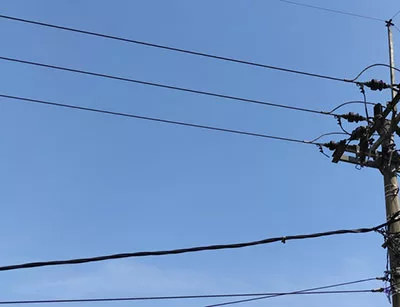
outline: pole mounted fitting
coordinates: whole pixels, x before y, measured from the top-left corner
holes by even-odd
[[[393,24],[392,19],[388,19],[390,20],[385,21],[387,27],[389,27],[394,26],[394,22]]]
[[[329,143],[322,144],[322,146],[323,146],[334,152],[332,156],[333,158],[332,162],[337,163],[338,163],[346,148],[346,146],[347,140],[342,140],[338,142],[334,141],[330,141]]]
[[[374,106],[374,117],[375,119],[379,119],[383,117],[383,108],[382,104],[378,103]]]
[[[357,140],[362,138],[366,136],[367,134],[367,128],[363,126],[359,126],[351,133],[350,140]]]
[[[332,151],[333,151],[338,147],[338,143],[334,141],[331,141],[328,143],[321,144],[325,147]]]
[[[347,141],[348,140],[341,140],[340,142],[336,144],[336,148],[332,156],[333,157],[332,162],[334,163],[338,163],[340,159],[344,153],[346,149]]]
[[[366,121],[367,119],[367,118],[357,113],[353,112],[348,112],[350,113],[339,115],[339,117],[340,117],[347,120],[349,122],[354,122],[358,123],[360,121]]]
[[[386,83],[382,80],[373,79],[370,81],[361,83],[359,84],[364,85],[369,88],[373,91],[379,90],[380,91],[384,90],[382,89],[388,89],[392,86]]]

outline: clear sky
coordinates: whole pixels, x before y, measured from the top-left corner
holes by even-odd
[[[0,99],[1,150],[0,155],[0,202],[2,206],[0,265],[31,261],[85,257],[114,253],[164,249],[262,239],[266,237],[372,226],[383,222],[385,218],[382,177],[378,171],[370,169],[357,170],[350,164],[334,164],[318,152],[317,147],[143,121]],[[131,1],[3,0],[0,4],[0,13],[225,56],[351,79],[368,64],[388,62],[386,29],[383,23],[290,5],[276,0]],[[382,238],[377,234],[341,236],[234,250],[105,262],[93,264],[4,272],[0,274],[0,300],[191,294],[257,291],[287,291],[383,275],[386,251],[381,248]],[[362,98],[358,88],[354,85],[234,64],[8,21],[0,19],[1,55],[232,95],[327,111],[343,102]],[[307,140],[327,132],[340,131],[334,118],[237,102],[0,61],[0,93],[105,109]],[[251,306],[355,306],[381,306],[388,303],[384,294],[284,297],[246,305]],[[331,1],[303,0],[307,3],[387,19],[400,9],[398,1]],[[91,304],[91,306],[201,306],[222,300]],[[389,80],[387,69],[375,68],[362,77]],[[367,93],[369,100],[385,103],[389,98],[389,92]],[[383,286],[378,281],[357,287],[367,289]],[[394,31],[395,46],[400,48],[400,32]],[[363,112],[359,105],[341,110]]]

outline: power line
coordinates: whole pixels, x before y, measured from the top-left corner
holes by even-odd
[[[351,79],[351,81],[356,81],[363,74],[370,69],[376,67],[383,67],[392,68],[397,71],[400,72],[400,69],[391,66],[387,64],[377,63],[370,65],[363,69],[355,78]]]
[[[347,133],[343,132],[329,132],[331,133],[326,133],[322,134],[319,136],[309,141],[312,143],[313,143],[319,140],[324,137],[334,135],[347,135]]]
[[[372,289],[367,289],[365,290],[350,290],[322,291],[315,291],[296,293],[285,292],[279,293],[254,293],[232,294],[221,294],[199,295],[166,296],[133,297],[124,297],[102,298],[92,298],[70,299],[59,299],[37,300],[24,300],[4,301],[0,301],[0,305],[33,304],[47,304],[70,303],[95,302],[110,302],[133,301],[141,301],[164,300],[177,300],[194,299],[217,298],[240,297],[250,297],[254,296],[275,295],[291,295],[295,294],[302,295],[320,295],[343,294],[370,293],[379,292],[376,290]]]
[[[281,137],[263,134],[249,132],[237,130],[221,128],[211,126],[194,124],[185,122],[168,120],[159,118],[143,116],[133,114],[117,112],[99,109],[91,108],[48,101],[15,96],[0,94],[0,98],[1,97],[9,99],[19,100],[27,102],[66,108],[105,114],[126,117],[169,124],[184,126],[203,129],[223,132],[242,135],[264,138],[297,143],[316,145],[323,145],[318,143],[295,139],[291,138]]]
[[[325,11],[340,14],[355,17],[372,20],[377,21],[385,22],[385,20],[383,19],[358,14],[347,12],[340,10],[336,10],[318,6],[301,3],[287,0],[279,0],[279,1],[290,4],[299,6],[311,8]]]
[[[222,303],[204,306],[207,307],[213,307],[230,305],[259,300],[272,298],[280,296],[293,295],[306,293],[310,291],[313,291],[326,289],[338,287],[354,284],[362,283],[374,280],[382,280],[382,278],[367,278],[369,279],[364,279],[355,281],[347,282],[331,285],[312,288],[301,290],[290,292],[288,292],[284,294],[268,295],[260,297],[248,299],[233,301]],[[374,292],[382,292],[383,289],[379,289],[377,290],[371,290]]]
[[[217,250],[234,249],[280,242],[284,243],[291,240],[299,240],[346,234],[357,234],[375,232],[399,220],[397,218],[400,213],[400,211],[385,223],[371,228],[347,229],[324,232],[309,234],[304,234],[270,238],[254,241],[239,243],[202,246],[169,250],[147,251],[128,253],[124,253],[86,258],[80,258],[65,260],[58,260],[38,262],[31,262],[27,263],[3,266],[0,267],[0,271],[5,271],[41,267],[78,264],[96,262],[108,260],[128,258],[139,257],[174,255],[186,253],[191,253],[204,251]]]
[[[400,10],[398,11],[397,12],[391,19],[392,20],[394,20],[398,15],[399,13],[400,15]]]
[[[195,51],[167,46],[148,42],[130,39],[122,37],[114,36],[96,32],[88,31],[80,29],[68,27],[47,23],[15,17],[1,14],[0,18],[36,25],[62,30],[109,39],[152,47],[172,51],[204,57],[225,61],[242,64],[275,70],[285,72],[303,75],[313,77],[336,81],[347,82],[351,82],[350,80],[319,74],[311,73],[303,71],[291,69],[275,66],[242,60]]]
[[[330,113],[311,109],[279,104],[263,101],[233,96],[198,90],[162,84],[127,78],[105,74],[87,71],[64,67],[35,62],[27,61],[13,58],[3,57],[0,56],[1,60],[9,61],[24,64],[65,71],[93,76],[127,82],[134,83],[168,89],[203,95],[220,98],[244,102],[251,103],[273,107],[281,108],[324,115],[338,115]]]
[[[347,105],[354,104],[363,104],[364,106],[365,102],[360,100],[359,100],[355,101],[351,101],[345,102],[337,106],[329,112],[327,113],[333,114],[331,113],[342,107]],[[370,102],[366,102],[369,105],[377,105],[374,103]]]

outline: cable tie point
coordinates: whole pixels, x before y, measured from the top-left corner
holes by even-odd
[[[376,289],[372,289],[371,292],[376,293],[378,292],[381,293],[385,291],[385,288],[378,288]]]

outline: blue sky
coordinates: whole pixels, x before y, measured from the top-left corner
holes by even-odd
[[[380,173],[371,169],[356,170],[353,165],[333,164],[314,147],[63,109],[0,99],[1,152],[0,200],[2,208],[0,264],[91,256],[124,252],[173,248],[253,240],[274,236],[377,225],[384,221],[383,183]],[[222,0],[190,1],[179,0],[115,1],[33,1],[5,0],[0,2],[0,13],[225,56],[351,79],[368,64],[388,62],[386,29],[383,23],[293,6],[275,0],[253,1]],[[382,275],[386,262],[379,235],[370,234],[327,238],[235,250],[6,272],[0,273],[0,299],[75,298],[93,296],[136,296],[258,291],[287,291]],[[0,19],[1,56],[13,57],[209,91],[328,111],[342,102],[362,99],[357,86],[202,58],[28,25]],[[0,93],[157,117],[308,140],[327,132],[340,131],[333,118],[166,90],[0,61]],[[387,303],[385,295],[286,297],[246,305],[301,306],[353,306],[356,302],[368,307]],[[338,0],[334,2],[303,1],[307,3],[387,19],[400,8],[396,1],[376,2]],[[117,306],[202,306],[219,300],[204,301],[119,303],[103,304]],[[377,68],[365,74],[362,79],[389,79],[387,69]],[[385,103],[389,98],[389,93],[368,93],[368,100]],[[363,112],[362,105],[342,110]],[[399,45],[400,32],[394,31],[395,46]],[[382,284],[374,282],[360,287],[375,288]]]

